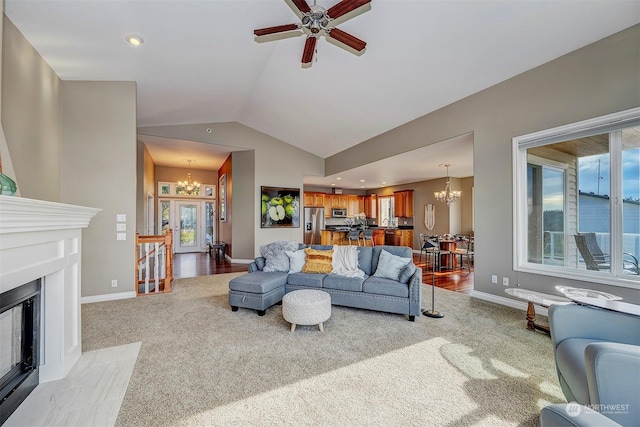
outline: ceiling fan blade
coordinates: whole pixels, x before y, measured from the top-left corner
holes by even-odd
[[[349,48],[355,51],[354,53],[358,54],[363,52],[366,47],[366,42],[348,33],[337,28],[333,28],[330,32],[327,33],[326,37],[333,39],[345,45]]]
[[[306,1],[307,0],[285,0],[285,1],[289,6],[296,14],[300,18],[301,18],[303,13],[308,13],[311,11],[310,7]]]
[[[305,44],[302,57],[302,66],[306,68],[311,66],[315,50],[316,41],[317,41],[316,37],[310,36],[306,40]]]
[[[330,18],[336,19],[361,7],[367,5],[370,7],[369,2],[370,4],[371,0],[343,0],[326,11]]]
[[[297,24],[287,24],[259,29],[254,30],[254,35],[258,37],[279,33],[296,30],[299,28]]]

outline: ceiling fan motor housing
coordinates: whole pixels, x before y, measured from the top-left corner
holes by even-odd
[[[313,34],[318,34],[322,30],[326,31],[330,20],[326,10],[322,7],[314,5],[310,7],[311,11],[309,13],[305,13],[302,19],[302,26],[306,28]]]

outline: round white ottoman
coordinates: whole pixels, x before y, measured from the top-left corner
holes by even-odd
[[[282,308],[283,316],[286,321],[291,323],[291,332],[295,331],[296,325],[318,325],[320,331],[323,332],[323,322],[329,319],[331,315],[331,296],[326,292],[318,290],[295,290],[284,295],[282,302]]]

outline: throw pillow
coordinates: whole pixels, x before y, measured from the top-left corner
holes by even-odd
[[[289,269],[289,273],[301,272],[306,260],[306,254],[304,250],[298,250],[296,251],[285,251],[286,255],[288,256],[290,265]]]
[[[410,258],[405,258],[394,255],[382,249],[379,258],[378,264],[374,276],[384,278],[395,280],[399,280],[401,270],[413,260]]]
[[[318,250],[307,248],[304,251],[306,255],[306,261],[302,269],[302,273],[320,273],[329,274],[332,270],[332,266],[333,250]]]
[[[402,284],[407,284],[412,276],[413,276],[417,269],[417,266],[411,262],[409,263],[403,267],[400,273],[399,280]]]
[[[260,247],[261,256],[265,258],[265,265],[262,271],[269,272],[289,272],[289,258],[284,251],[293,251],[297,249],[299,245],[295,242],[289,241],[277,241]]]

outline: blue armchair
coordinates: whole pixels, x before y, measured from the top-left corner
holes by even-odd
[[[548,406],[542,410],[540,418],[541,426],[591,426],[640,425],[640,317],[586,306],[571,304],[569,305],[552,305],[548,312],[552,343],[560,385],[569,404]]]

